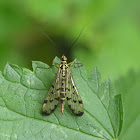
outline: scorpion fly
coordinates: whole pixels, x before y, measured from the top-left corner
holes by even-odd
[[[44,101],[43,105],[42,110],[43,115],[49,115],[54,112],[57,107],[60,99],[60,105],[62,115],[64,111],[65,99],[67,99],[67,103],[69,107],[69,108],[74,115],[78,116],[82,116],[84,112],[84,108],[82,100],[74,82],[72,74],[70,70],[71,64],[74,62],[67,64],[67,59],[65,55],[64,54],[61,58],[61,64],[59,65],[58,63],[54,62],[56,67],[58,68],[58,71],[55,76],[54,81],[49,90],[46,98]]]

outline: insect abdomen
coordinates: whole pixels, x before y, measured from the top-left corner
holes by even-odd
[[[61,113],[63,113],[64,109],[65,102],[66,94],[67,90],[66,92],[67,88],[66,90],[66,81],[67,73],[65,65],[66,64],[62,64],[61,69],[61,78],[62,78],[60,91],[60,95],[61,109]]]
[[[66,96],[66,71],[62,70],[62,81],[60,91],[60,98],[61,100],[65,100]]]

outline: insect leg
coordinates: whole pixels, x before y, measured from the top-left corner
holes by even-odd
[[[70,65],[75,63],[75,61],[71,61],[73,62],[68,63],[68,66],[72,67]]]
[[[56,63],[57,62],[53,61],[53,65],[51,66],[56,66],[54,67],[59,68],[60,64]]]
[[[84,65],[81,63],[74,63],[74,68],[82,67]]]
[[[42,67],[36,67],[37,70],[37,68],[46,69],[50,69],[50,67],[46,68]]]
[[[74,61],[73,61],[68,64],[70,68],[71,67],[77,68],[83,66],[83,64],[81,63],[77,63]],[[72,64],[72,65],[71,66],[71,64]]]

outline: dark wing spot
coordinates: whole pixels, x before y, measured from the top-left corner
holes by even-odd
[[[59,101],[59,97],[57,98],[54,99]]]
[[[52,85],[52,88],[54,88],[54,85]]]
[[[80,99],[79,104],[83,104],[82,99],[81,101]]]
[[[78,113],[79,114],[73,113],[77,116],[81,116],[85,113],[83,112],[82,112]]]
[[[72,87],[75,88],[75,86]]]
[[[56,89],[58,91],[61,89],[58,89],[60,88]]]
[[[73,114],[74,112],[74,111],[71,107],[71,105],[68,105],[68,106],[72,112]]]
[[[73,109],[71,109],[72,113],[75,114]]]
[[[44,100],[44,103],[47,103],[47,100]]]
[[[70,100],[72,98],[68,98],[67,96],[67,100]]]
[[[70,89],[67,90],[70,91]]]
[[[71,105],[69,105],[68,106],[71,110]]]
[[[57,107],[57,104],[56,106],[55,104],[54,109],[51,110],[51,113],[54,112]]]
[[[49,100],[51,102],[54,100]]]
[[[46,116],[47,116],[51,114],[43,111],[42,114]]]
[[[57,106],[57,105],[55,105],[54,107],[56,110]]]
[[[56,106],[55,104],[54,109],[51,110],[49,114],[47,111],[42,111],[42,114],[46,116],[47,116],[54,112],[57,107],[57,104]]]
[[[78,101],[74,100],[72,101],[75,103]]]
[[[54,109],[52,109],[51,112],[52,113],[56,110]]]

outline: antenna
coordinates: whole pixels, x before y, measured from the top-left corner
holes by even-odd
[[[40,29],[41,31],[47,38],[57,50],[61,56],[62,52],[53,41],[42,29]],[[80,33],[74,42],[72,43],[71,48],[73,47],[80,37],[84,29],[85,25],[82,27],[82,29]]]
[[[85,25],[82,27],[82,29],[80,33],[76,39],[71,46],[72,48],[74,45],[80,37],[84,29]]]
[[[49,36],[41,29],[40,28],[41,31],[47,38],[57,50],[60,54],[61,56],[61,52],[57,46]]]

